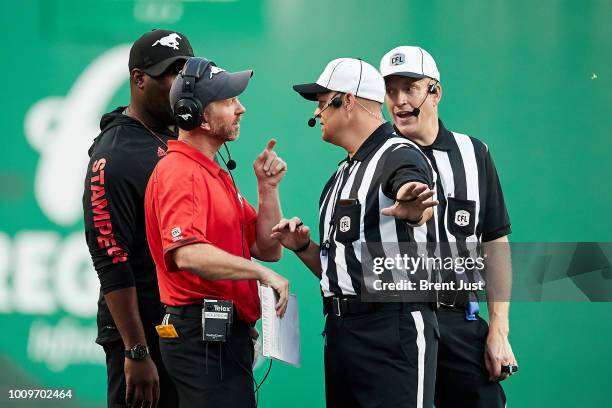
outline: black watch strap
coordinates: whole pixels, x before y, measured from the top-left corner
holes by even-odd
[[[309,248],[311,242],[310,238],[307,243],[300,247],[292,251],[295,253],[299,253],[304,251]]]

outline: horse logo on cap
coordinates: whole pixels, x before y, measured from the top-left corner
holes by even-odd
[[[158,44],[171,48],[175,50],[179,50],[179,44],[178,39],[183,39],[176,33],[172,33],[168,35],[161,38],[153,43],[152,47],[156,46]]]
[[[212,79],[212,77],[220,72],[224,72],[225,70],[216,66],[211,66],[210,73],[210,78],[208,79]]]

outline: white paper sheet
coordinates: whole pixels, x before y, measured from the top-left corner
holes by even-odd
[[[263,355],[299,367],[301,360],[299,328],[299,319],[297,298],[294,294],[290,294],[288,305],[284,316],[280,319],[276,314],[275,306],[277,301],[276,292],[270,287],[264,286],[260,286],[260,292],[262,321],[263,343]]]

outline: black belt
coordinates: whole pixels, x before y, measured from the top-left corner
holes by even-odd
[[[353,315],[365,314],[383,310],[395,310],[410,309],[411,311],[419,309],[419,306],[426,305],[435,310],[435,304],[429,303],[413,303],[391,302],[364,302],[356,297],[323,297],[324,314],[339,317]]]
[[[202,315],[202,304],[189,304],[191,305],[177,306],[165,306],[166,313],[182,317],[182,318],[186,318],[201,319]]]
[[[178,306],[165,306],[166,313],[184,318],[202,320],[202,304],[188,304],[190,305]],[[252,326],[241,320],[237,313],[236,307],[234,306],[232,321],[232,328],[243,326],[247,327]]]

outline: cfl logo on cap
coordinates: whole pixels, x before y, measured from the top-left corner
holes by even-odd
[[[393,66],[402,65],[405,61],[405,54],[401,53],[395,53],[397,54],[393,54],[390,58],[390,64]]]
[[[342,233],[349,231],[351,227],[351,220],[349,216],[343,216],[340,220],[339,228]]]
[[[466,226],[469,224],[470,220],[470,213],[464,210],[460,210],[455,213],[455,217],[454,221],[456,225],[461,226]]]

